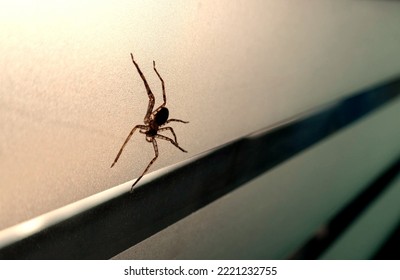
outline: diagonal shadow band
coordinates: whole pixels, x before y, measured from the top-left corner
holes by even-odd
[[[73,214],[57,219],[51,223],[43,225],[36,231],[13,240],[2,246],[0,237],[0,259],[108,259],[136,244],[212,202],[295,155],[391,101],[395,100],[400,94],[400,77],[368,89],[354,94],[349,97],[290,119],[282,123],[237,140],[200,155],[151,180],[144,180],[134,190],[132,194],[127,191],[122,192]],[[7,234],[12,235],[13,229],[8,229]]]

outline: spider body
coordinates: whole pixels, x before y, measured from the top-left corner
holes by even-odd
[[[151,115],[150,118],[149,125],[148,123],[149,128],[148,130],[143,132],[146,134],[146,140],[151,143],[151,138],[156,136],[158,131],[160,127],[164,125],[168,119],[169,114],[169,110],[165,107],[162,107],[162,108]]]
[[[160,139],[168,141],[183,152],[188,152],[178,145],[175,133],[172,127],[163,127],[170,122],[176,122],[187,123],[189,122],[178,119],[168,119],[169,115],[169,110],[165,107],[166,103],[165,85],[163,80],[155,67],[155,63],[153,60],[153,68],[157,75],[161,81],[163,94],[163,104],[153,111],[155,100],[154,96],[143,74],[131,53],[132,61],[142,79],[149,98],[149,102],[147,112],[144,118],[144,125],[136,125],[131,131],[119,151],[111,167],[113,167],[118,160],[125,146],[130,139],[136,129],[139,129],[139,132],[146,135],[146,141],[152,143],[154,148],[155,156],[150,162],[139,178],[134,183],[131,188],[131,193],[135,184],[141,179],[158,157],[158,148],[156,139]],[[157,132],[168,130],[173,134],[174,140],[168,137],[160,134]]]
[[[169,115],[169,111],[166,107],[162,107],[158,112],[156,112],[153,123],[155,124],[153,125],[161,126],[167,122]]]

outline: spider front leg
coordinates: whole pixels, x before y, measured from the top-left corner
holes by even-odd
[[[119,151],[115,159],[110,168],[112,168],[118,160],[125,146],[128,142],[136,129],[138,128],[142,129],[146,129],[147,127],[143,125],[136,125],[131,131],[127,137],[125,141]]]
[[[155,154],[155,156],[150,162],[139,178],[135,181],[131,188],[131,192],[132,194],[133,190],[134,187],[142,177],[143,177],[150,167],[155,161],[158,157],[158,148],[156,140],[153,137],[152,142]]]
[[[163,131],[168,130],[172,132],[170,133],[172,133],[174,137],[174,140],[177,144],[177,138],[175,133],[173,129],[171,128],[173,127],[162,127],[164,128],[159,128],[158,132],[159,131]]]
[[[154,107],[155,99],[153,94],[150,88],[144,75],[140,69],[138,65],[135,61],[132,52],[131,55],[132,61],[136,68],[143,81],[149,98],[149,102],[147,112],[144,119],[145,124],[148,124],[149,122],[150,116],[152,112]]]
[[[154,137],[168,141],[176,147],[182,151],[186,153],[187,153],[187,151],[180,147],[177,142],[176,142],[170,138],[159,134],[156,134]]]

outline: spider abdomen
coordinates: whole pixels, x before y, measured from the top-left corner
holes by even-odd
[[[159,126],[165,123],[168,119],[169,115],[169,110],[165,107],[163,107],[156,113],[155,118],[155,123]]]

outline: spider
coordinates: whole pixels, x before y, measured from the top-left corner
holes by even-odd
[[[163,104],[153,111],[155,100],[154,96],[143,74],[138,65],[135,61],[132,52],[131,55],[132,61],[144,83],[149,100],[147,112],[144,118],[144,125],[136,125],[131,131],[123,144],[110,168],[112,168],[118,160],[125,146],[137,128],[139,132],[146,135],[146,141],[152,143],[154,149],[155,155],[153,159],[149,163],[139,178],[136,179],[131,188],[131,193],[134,187],[145,174],[158,157],[158,148],[156,139],[160,139],[168,141],[183,152],[187,153],[188,152],[178,145],[176,136],[174,130],[168,126],[164,127],[167,123],[173,122],[190,123],[179,119],[168,119],[169,115],[169,110],[165,107],[166,103],[166,97],[164,81],[158,72],[155,65],[155,61],[153,61],[153,68],[157,75],[161,81],[163,96]],[[159,132],[168,130],[171,132],[174,138],[174,140],[168,137],[159,134]]]

